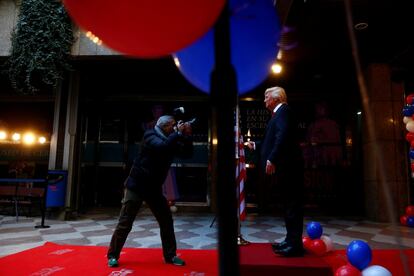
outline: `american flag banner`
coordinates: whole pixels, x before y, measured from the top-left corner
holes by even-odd
[[[246,173],[246,168],[244,148],[243,138],[241,134],[236,130],[236,140],[238,151],[238,157],[236,167],[236,177],[238,197],[239,211],[239,217],[240,221],[241,221],[245,220],[246,216],[246,208],[245,199],[244,186],[246,179],[247,174]]]

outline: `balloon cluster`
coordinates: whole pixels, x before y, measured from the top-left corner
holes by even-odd
[[[223,0],[198,1],[188,0],[173,1],[157,0],[145,1],[125,0],[120,2],[109,0],[90,0],[86,1],[70,0],[63,0],[65,7],[72,18],[83,30],[87,31],[110,48],[127,55],[142,58],[156,58],[173,54],[175,63],[182,74],[187,80],[202,91],[209,93],[210,89],[210,76],[215,65],[214,25],[227,2]],[[240,94],[248,92],[264,81],[271,71],[271,66],[277,57],[279,40],[281,35],[281,23],[274,7],[274,1],[270,0],[253,1],[249,0],[229,0],[230,14],[230,35],[231,61],[237,74],[237,86]]]
[[[271,67],[277,56],[278,50],[278,43],[281,33],[281,28],[280,21],[273,6],[273,1],[265,0],[258,1],[244,0],[229,0],[230,11],[231,15],[230,20],[230,32],[231,62],[237,74],[237,85],[239,94],[243,94],[251,90],[264,81],[271,71]],[[210,82],[211,74],[215,66],[215,61],[214,28],[212,28],[204,36],[189,46],[174,54],[175,63],[182,74],[187,80],[202,91],[208,93],[210,92]]]
[[[400,217],[400,223],[405,226],[414,227],[414,205],[408,205],[405,210],[405,214]]]
[[[411,162],[411,172],[414,173],[414,99],[414,94],[411,94],[406,97],[406,104],[402,111],[403,115],[404,115],[403,120],[404,124],[405,122],[406,129],[408,132],[406,135],[406,140],[410,143],[410,147],[409,156],[412,161]]]
[[[320,256],[328,252],[333,250],[333,241],[327,235],[322,235],[323,231],[321,224],[317,222],[310,222],[306,228],[308,236],[304,236],[302,239],[305,250],[315,255]]]
[[[354,240],[348,245],[346,253],[347,254],[348,264],[342,266],[337,269],[334,276],[357,276],[361,275],[366,276],[390,276],[392,275],[390,271],[383,267],[378,265],[370,265],[372,258],[372,250],[366,242],[359,240]]]
[[[109,47],[126,55],[143,58],[154,58],[169,55],[189,45],[201,37],[213,26],[220,14],[225,4],[224,0],[195,1],[191,0],[170,1],[160,0],[143,1],[129,0],[118,1],[108,0],[90,0],[86,1],[70,0],[63,0],[64,6],[72,18],[82,29],[91,33]]]

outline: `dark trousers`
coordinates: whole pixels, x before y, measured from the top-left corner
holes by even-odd
[[[162,194],[157,195],[152,195],[144,199],[158,222],[160,229],[160,233],[162,244],[164,260],[171,260],[172,257],[176,256],[176,242],[173,223],[172,215],[166,199]],[[134,201],[130,200],[123,204],[121,209],[118,223],[112,237],[107,255],[108,259],[113,258],[119,259],[120,253],[131,230],[133,223],[140,208],[142,206],[143,200]]]
[[[287,242],[291,245],[297,247],[302,247],[303,222],[304,218],[304,172],[301,166],[277,166],[275,175],[266,177],[273,185],[277,185],[277,189],[280,193],[280,198],[284,216],[285,225],[287,233],[285,240]]]

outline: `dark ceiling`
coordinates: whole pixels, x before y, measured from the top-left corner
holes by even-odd
[[[351,81],[354,74],[354,64],[347,27],[345,1],[350,3],[353,26],[359,23],[367,23],[368,27],[362,30],[351,28],[356,36],[360,60],[363,68],[370,63],[378,62],[390,64],[396,74],[408,83],[413,83],[414,53],[413,43],[414,29],[413,10],[408,3],[412,0],[276,0],[276,7],[285,26],[280,43],[282,54],[282,61],[286,68],[286,72],[280,79],[288,81],[304,81],[309,84],[315,81],[333,83],[344,81]]]

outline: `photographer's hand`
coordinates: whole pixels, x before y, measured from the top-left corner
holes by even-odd
[[[185,121],[184,126],[182,133],[187,136],[192,135],[192,126],[190,122],[186,122]]]
[[[182,133],[183,133],[183,131],[185,128],[185,123],[181,120],[180,119],[177,123],[176,128],[177,132]]]

